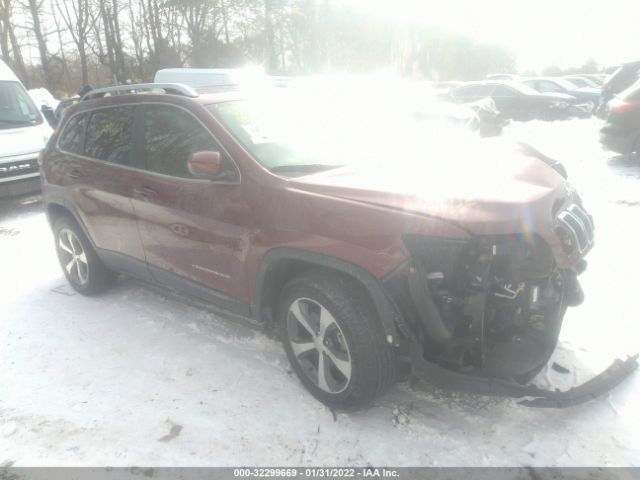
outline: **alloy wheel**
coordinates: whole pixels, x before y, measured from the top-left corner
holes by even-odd
[[[351,356],[348,345],[342,330],[329,310],[316,301],[308,298],[298,298],[290,305],[287,316],[287,326],[288,340],[296,361],[310,381],[326,393],[337,394],[346,389],[350,381],[352,373],[352,365]]]
[[[58,238],[58,246],[63,267],[69,276],[80,285],[84,285],[88,282],[89,276],[89,267],[87,257],[80,241],[75,233],[68,228],[64,228],[59,231]]]

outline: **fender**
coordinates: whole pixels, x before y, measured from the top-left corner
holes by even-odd
[[[361,283],[369,294],[379,315],[380,321],[387,336],[387,342],[397,347],[401,343],[396,322],[401,322],[400,314],[388,297],[384,293],[382,286],[378,279],[363,268],[341,259],[323,254],[287,247],[279,247],[270,250],[264,255],[257,274],[254,299],[255,303],[251,308],[254,319],[261,321],[261,313],[265,307],[263,297],[268,271],[279,262],[285,260],[292,260],[301,262],[339,271],[355,279]]]
[[[89,240],[93,248],[97,248],[75,207],[63,197],[49,194],[45,206],[45,213],[50,226],[53,227],[53,223],[50,214],[49,210],[51,206],[60,207],[69,212],[78,225],[81,227],[85,235]]]

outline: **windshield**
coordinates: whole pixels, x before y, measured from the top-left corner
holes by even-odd
[[[426,150],[454,136],[470,136],[467,130],[453,124],[464,125],[474,114],[468,109],[452,107],[436,101],[428,95],[384,94],[384,98],[357,93],[348,89],[307,92],[286,90],[254,98],[212,104],[207,107],[225,126],[259,163],[275,172],[320,170],[337,166],[393,160],[393,162],[424,159]]]
[[[22,86],[17,82],[12,82],[0,81],[0,129],[6,129],[34,125],[42,123],[42,118],[29,96]]]

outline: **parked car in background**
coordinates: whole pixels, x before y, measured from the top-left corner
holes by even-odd
[[[464,82],[458,81],[440,81],[436,82],[430,83],[425,83],[425,88],[432,88],[437,95],[441,97],[445,97],[450,91],[464,84]]]
[[[562,78],[567,81],[573,85],[577,88],[591,88],[596,89],[601,86],[602,82],[599,83],[590,78],[586,76],[578,75],[571,76],[566,76]]]
[[[160,84],[163,83],[177,83],[186,85],[193,88],[234,86],[238,86],[238,69],[212,68],[169,68],[156,71],[154,79],[154,83]]]
[[[609,150],[636,158],[640,158],[640,81],[621,93],[608,103],[606,121],[601,130],[600,135],[601,143]]]
[[[40,110],[46,120],[52,128],[55,128],[58,122],[55,116],[55,112],[60,102],[45,88],[28,89],[28,92],[35,104]]]
[[[496,107],[504,119],[522,120],[541,119],[545,120],[567,118],[572,114],[572,107],[575,103],[575,98],[568,95],[553,93],[540,93],[521,83],[508,81],[483,81],[481,82],[472,82],[450,91],[446,98],[458,103],[464,103],[475,102],[484,98],[491,98],[495,103]]]
[[[597,87],[602,87],[602,86],[609,75],[607,74],[578,74],[573,76],[578,77],[586,78],[596,84]]]
[[[411,82],[405,86],[409,92],[412,88],[415,100],[412,110],[413,118],[428,120],[440,121],[475,132],[482,137],[488,137],[500,135],[506,122],[501,116],[492,98],[485,98],[465,104],[456,104],[444,100],[452,86],[446,92],[442,92],[442,87],[440,83]],[[463,82],[455,82],[461,84]]]
[[[156,89],[129,87],[93,91],[68,111],[43,156],[43,197],[62,270],[73,288],[87,296],[106,290],[118,271],[189,293],[276,328],[295,373],[314,397],[333,407],[358,407],[371,401],[399,377],[410,373],[428,378],[435,367],[438,377],[487,388],[498,383],[504,393],[562,404],[559,392],[521,386],[545,366],[556,345],[566,307],[579,305],[583,297],[578,280],[594,238],[592,219],[560,170],[531,148],[512,146],[504,141],[450,136],[402,111],[395,97],[354,98],[356,91],[337,99],[318,90],[299,98],[297,89],[279,89],[267,96],[252,97],[233,90],[199,93],[185,86],[162,86]],[[515,95],[544,98],[512,88]],[[590,381],[589,399],[598,379]]]
[[[36,191],[40,188],[38,157],[39,153],[43,149],[52,133],[50,126],[44,120],[40,112],[18,78],[4,62],[0,59],[0,196],[9,196]]]
[[[576,104],[584,106],[583,112],[577,112],[588,116],[594,112],[600,101],[601,94],[599,88],[587,87],[578,87],[572,83],[562,78],[550,77],[542,77],[538,78],[530,78],[522,81],[522,83],[542,93],[557,93],[571,96],[576,99]]]
[[[616,95],[627,89],[640,79],[640,61],[636,61],[623,64],[616,68],[603,84],[601,101],[597,111],[602,115],[606,115],[606,107],[608,102]]]
[[[487,81],[488,80],[505,80],[514,81],[518,80],[518,76],[514,74],[490,74],[486,76]]]

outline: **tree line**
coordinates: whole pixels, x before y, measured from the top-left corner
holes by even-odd
[[[157,69],[169,67],[236,67],[246,65],[262,65],[269,74],[294,75],[340,70],[361,72],[390,67],[401,73],[436,80],[469,80],[483,78],[487,73],[513,72],[516,66],[515,56],[505,48],[473,42],[470,38],[418,24],[402,25],[374,15],[362,13],[351,6],[331,0],[0,0],[0,55],[30,88],[42,86],[55,93],[73,93],[85,85],[103,85],[151,81]]]

